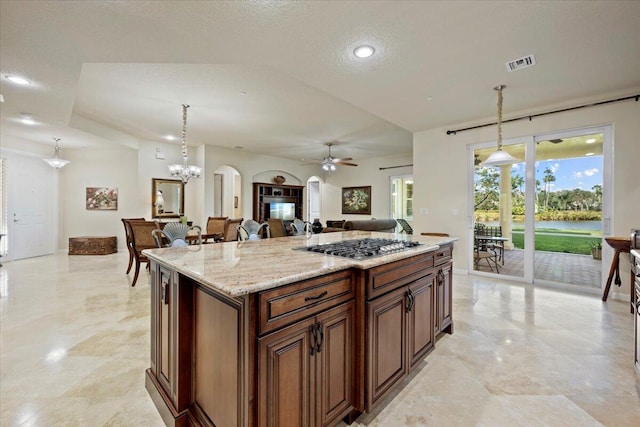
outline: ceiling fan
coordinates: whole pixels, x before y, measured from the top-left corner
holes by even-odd
[[[322,169],[326,171],[336,171],[336,165],[351,166],[358,166],[357,164],[349,162],[354,159],[350,157],[342,158],[336,158],[331,155],[331,147],[335,144],[331,143],[324,144],[329,147],[328,154],[322,160],[318,159],[310,159],[315,161],[311,163],[305,163],[308,164],[313,164],[317,163],[322,165]]]

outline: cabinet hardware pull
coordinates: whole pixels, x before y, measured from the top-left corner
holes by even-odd
[[[411,290],[409,289],[407,292],[407,300],[408,298],[407,304],[405,309],[408,314],[412,309],[414,305],[415,301],[414,296]]]
[[[314,324],[308,327],[312,336],[312,339],[310,351],[310,355],[313,356],[315,353],[317,342],[317,337],[316,324]]]
[[[306,302],[309,301],[316,300],[320,299],[324,297],[328,294],[328,291],[325,291],[320,294],[316,296],[309,296],[304,298],[305,303]]]
[[[163,304],[167,305],[169,303],[168,300],[168,283],[165,283],[164,280],[162,284],[161,295],[162,293],[161,297]]]
[[[316,353],[320,353],[322,349],[322,347],[324,335],[322,323],[318,323],[317,325],[316,323],[316,330],[318,334],[318,343],[316,349]]]
[[[413,309],[415,305],[415,296],[411,290],[409,290],[411,297],[411,305],[410,310],[414,310]]]

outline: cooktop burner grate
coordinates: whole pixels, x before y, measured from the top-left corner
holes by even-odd
[[[364,239],[349,240],[333,243],[331,243],[295,248],[297,250],[303,250],[331,255],[340,256],[360,260],[388,254],[405,250],[422,245],[418,242],[379,238],[366,238]]]

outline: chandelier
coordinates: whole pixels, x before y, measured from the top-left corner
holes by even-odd
[[[485,161],[480,164],[482,166],[498,166],[514,164],[519,162],[519,160],[513,157],[507,152],[502,150],[502,111],[503,97],[502,92],[506,85],[499,85],[493,88],[498,92],[498,118],[497,125],[498,131],[497,146],[497,150],[490,155]]]
[[[58,142],[61,140],[58,138],[53,138],[55,142],[56,143],[55,148],[54,158],[42,159],[46,162],[51,166],[58,169],[61,168],[70,163],[70,161],[69,160],[61,159],[59,156],[59,147]]]
[[[182,137],[182,150],[183,164],[174,164],[169,166],[170,175],[173,177],[179,177],[185,185],[190,178],[198,178],[201,173],[201,168],[193,165],[188,165],[188,160],[186,140],[187,112],[187,110],[190,106],[182,103],[183,118]]]

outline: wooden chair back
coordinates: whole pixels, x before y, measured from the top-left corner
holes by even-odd
[[[208,217],[206,228],[206,234],[224,233],[228,223],[229,219],[228,217]]]
[[[224,240],[225,242],[238,240],[238,228],[244,219],[242,218],[235,218],[233,219],[229,219],[227,223],[226,228],[224,232]]]
[[[287,237],[288,235],[283,223],[282,219],[273,218],[269,218],[268,221],[270,236],[274,238],[279,237]]]

